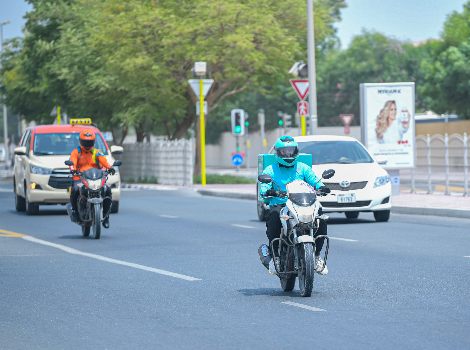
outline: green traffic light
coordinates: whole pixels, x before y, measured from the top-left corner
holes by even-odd
[[[237,133],[237,134],[241,133],[241,126],[237,125],[236,127],[235,125],[235,133]]]
[[[247,121],[245,121],[245,126],[248,127],[249,127],[249,122]]]
[[[280,126],[284,126],[282,125],[284,124],[282,119],[281,118],[278,122],[279,127]]]

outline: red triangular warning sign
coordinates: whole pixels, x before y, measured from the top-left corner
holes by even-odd
[[[309,81],[306,79],[293,79],[289,81],[296,92],[300,100],[304,100],[308,94],[309,90]]]

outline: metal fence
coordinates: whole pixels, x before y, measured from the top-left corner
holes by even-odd
[[[156,182],[160,184],[173,185],[188,186],[193,184],[194,158],[194,142],[191,140],[179,140],[175,141],[158,141],[154,143],[145,143],[127,144],[123,145],[124,151],[121,158],[123,163],[120,170],[123,181],[134,182]]]
[[[459,134],[431,135],[416,137],[416,169],[402,170],[400,172],[402,184],[409,184],[411,192],[421,192],[430,193],[441,192],[447,195],[454,194],[470,195],[469,190],[469,138],[465,132],[463,135]]]

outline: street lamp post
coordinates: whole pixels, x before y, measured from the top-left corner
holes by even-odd
[[[318,133],[317,127],[318,125],[317,98],[316,80],[315,57],[314,29],[314,18],[313,0],[307,0],[307,29],[308,33],[307,37],[308,57],[308,68],[309,90],[310,121],[310,134]]]
[[[8,131],[7,126],[8,128],[7,113],[7,108],[5,102],[5,97],[3,96],[3,111],[4,133],[4,140],[5,152],[7,163],[7,167],[10,162],[9,161],[9,149],[7,139],[8,141]],[[2,21],[4,22],[0,22],[0,56],[3,52],[3,26],[4,26],[10,23],[10,21]],[[0,63],[0,68],[1,66],[1,61]]]

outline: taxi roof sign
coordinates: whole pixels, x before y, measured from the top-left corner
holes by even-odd
[[[70,118],[70,125],[92,125],[92,121],[91,118]]]

